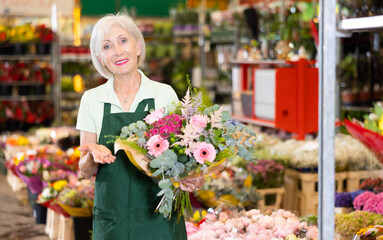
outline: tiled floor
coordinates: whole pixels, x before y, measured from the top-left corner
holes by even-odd
[[[36,224],[35,219],[33,215],[32,209],[28,202],[26,198],[26,189],[24,189],[24,192],[13,192],[8,184],[5,176],[0,173],[0,240],[49,240],[48,236],[44,233],[45,225],[43,224]]]

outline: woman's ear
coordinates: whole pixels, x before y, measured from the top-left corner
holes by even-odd
[[[103,67],[106,67],[105,63],[104,63],[100,57],[101,56],[97,56],[98,60],[99,60]]]

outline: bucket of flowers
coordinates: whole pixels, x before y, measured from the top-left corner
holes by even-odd
[[[161,109],[154,110],[142,121],[136,122],[122,128],[120,136],[115,138],[114,151],[124,150],[132,163],[148,176],[159,179],[158,186],[162,190],[156,195],[162,197],[156,209],[165,217],[171,217],[173,210],[177,211],[178,219],[183,215],[191,212],[189,193],[180,190],[179,183],[182,179],[200,177],[205,176],[215,171],[223,169],[225,162],[238,155],[249,161],[254,159],[256,139],[255,134],[248,126],[232,123],[229,112],[217,105],[203,109],[202,104],[202,93],[189,87],[185,96],[172,112],[166,113]]]

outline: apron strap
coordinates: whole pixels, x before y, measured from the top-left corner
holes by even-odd
[[[150,99],[145,99],[141,101],[137,107],[135,112],[143,112],[145,109],[146,105],[148,105],[148,111],[152,109],[154,110],[155,109],[155,105],[154,100],[153,98],[148,98]]]
[[[104,103],[104,115],[107,114],[111,113],[111,104],[109,103]]]

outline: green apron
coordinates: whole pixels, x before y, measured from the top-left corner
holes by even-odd
[[[181,240],[187,239],[185,224],[183,217],[177,224],[177,218],[176,214],[169,220],[158,213],[154,212],[160,198],[155,195],[160,191],[157,185],[152,179],[141,172],[131,163],[123,151],[119,151],[116,155],[115,163],[109,164],[100,164],[97,173],[95,187],[95,201],[93,213],[93,239],[98,240]],[[99,144],[105,145],[114,153],[113,143],[105,143],[109,140],[104,136],[113,135],[119,135],[122,127],[143,119],[149,112],[144,110],[147,104],[149,109],[154,109],[154,99],[146,99],[140,102],[135,112],[111,113],[111,103],[104,103],[104,112],[101,133],[100,132]]]

